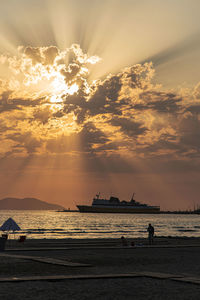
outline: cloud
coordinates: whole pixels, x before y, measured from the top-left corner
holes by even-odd
[[[187,113],[181,118],[179,126],[180,138],[180,144],[184,145],[187,149],[189,148],[193,153],[194,154],[199,155],[200,151],[200,129],[199,131],[200,125],[200,114],[196,112],[194,113]]]
[[[42,106],[44,107],[37,108],[33,113],[33,120],[37,120],[43,124],[47,124],[49,119],[50,119],[52,115],[52,111],[51,111],[49,106]]]
[[[27,153],[30,154],[35,153],[37,150],[41,145],[40,139],[35,137],[34,136],[31,131],[28,131],[22,134],[18,133],[12,134],[8,134],[6,138],[16,142],[15,148],[22,148],[26,149]]]
[[[150,109],[156,111],[160,113],[174,113],[180,111],[180,107],[182,99],[180,96],[173,93],[158,91],[148,91],[140,94],[141,103],[135,105],[134,108],[138,110],[145,110]]]
[[[46,65],[51,65],[55,62],[54,61],[58,54],[58,50],[57,47],[53,46],[47,47],[30,47],[30,46],[25,48],[24,53],[25,57],[30,58],[31,60],[34,65],[38,63],[40,63]]]
[[[140,135],[144,134],[147,129],[148,128],[143,127],[143,125],[142,124],[138,122],[134,122],[134,121],[127,118],[117,117],[115,117],[110,120],[111,125],[119,127],[122,132],[130,137],[136,138],[139,134]]]
[[[101,130],[97,129],[93,123],[88,122],[84,126],[78,133],[74,133],[69,136],[60,136],[56,139],[52,139],[47,141],[47,150],[53,153],[59,152],[62,153],[66,153],[74,151],[75,152],[97,152],[100,150],[97,148],[104,146],[108,141],[109,143],[109,139]],[[99,149],[102,150],[102,148]]]
[[[93,64],[100,62],[100,58],[83,53],[79,45],[75,44],[61,52],[56,46],[44,47],[20,47],[18,57],[6,56],[1,63],[7,61],[9,70],[12,74],[12,78],[0,78],[0,110],[1,116],[0,131],[1,142],[5,144],[6,151],[0,148],[1,155],[25,155],[33,153],[44,156],[46,152],[53,154],[77,154],[90,157],[93,162],[95,158],[104,161],[107,166],[111,160],[116,163],[116,157],[124,157],[131,161],[142,158],[148,160],[154,158],[173,161],[177,159],[190,161],[192,158],[199,159],[200,149],[199,136],[200,120],[199,83],[192,90],[186,93],[176,90],[166,90],[152,80],[155,72],[152,63],[139,64],[126,68],[115,74],[109,74],[104,78],[91,81],[89,75]],[[15,90],[11,88],[11,81],[17,82]],[[119,165],[123,164],[128,165],[123,158]]]
[[[196,99],[200,99],[200,83],[198,83],[195,87],[194,89],[194,93],[193,94]]]

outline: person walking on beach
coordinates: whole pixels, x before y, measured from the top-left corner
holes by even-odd
[[[152,245],[153,243],[154,232],[154,228],[149,222],[149,225],[147,229],[148,233],[149,245]]]

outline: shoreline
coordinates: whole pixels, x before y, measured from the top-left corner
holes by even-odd
[[[128,212],[128,213],[108,212],[81,212],[78,210],[60,210],[55,212],[67,212],[71,213],[72,212],[84,214],[112,214],[135,215],[154,215],[171,214],[178,215],[176,214],[183,215],[200,215],[200,211],[196,212],[197,211],[165,211],[146,213],[144,212],[140,213],[136,212],[132,213]]]
[[[118,246],[122,245],[122,243],[121,238],[65,238],[29,238],[27,235],[26,238],[25,242],[21,243],[18,242],[18,238],[13,239],[13,238],[8,237],[7,244],[8,245],[17,245],[21,247],[22,248],[27,246],[31,244],[32,245],[43,244],[45,247],[45,244],[51,244],[60,245],[67,244],[65,245],[75,244],[79,245],[84,244],[88,245],[93,244],[101,245],[106,244],[104,245],[112,244]],[[154,239],[153,245],[156,246],[163,245],[167,246],[168,245],[181,245],[190,246],[191,244],[198,245],[200,246],[200,237],[175,236],[155,236]],[[149,245],[148,241],[148,237],[144,238],[125,237],[126,241],[127,239],[128,244],[133,243],[136,245]]]

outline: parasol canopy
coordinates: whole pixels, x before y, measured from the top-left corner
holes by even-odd
[[[0,228],[1,231],[17,231],[21,230],[21,229],[15,221],[11,218],[10,218],[6,220]]]

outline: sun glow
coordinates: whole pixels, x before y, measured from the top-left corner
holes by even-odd
[[[53,103],[62,103],[62,98],[61,97],[56,95],[52,95],[50,98],[50,102]]]
[[[75,83],[71,85],[68,85],[65,81],[63,76],[57,73],[54,79],[51,84],[53,92],[58,95],[66,93],[71,95],[78,91],[79,88],[77,84]]]
[[[53,103],[62,103],[63,101],[61,96],[65,94],[72,95],[78,91],[79,90],[79,86],[75,83],[70,86],[65,83],[61,81],[59,81],[59,78],[57,78],[53,81],[52,86],[53,84],[53,93],[55,93],[50,98],[50,102]]]
[[[69,86],[66,92],[71,95],[72,95],[78,91],[79,89],[78,85],[75,83],[73,85]]]

